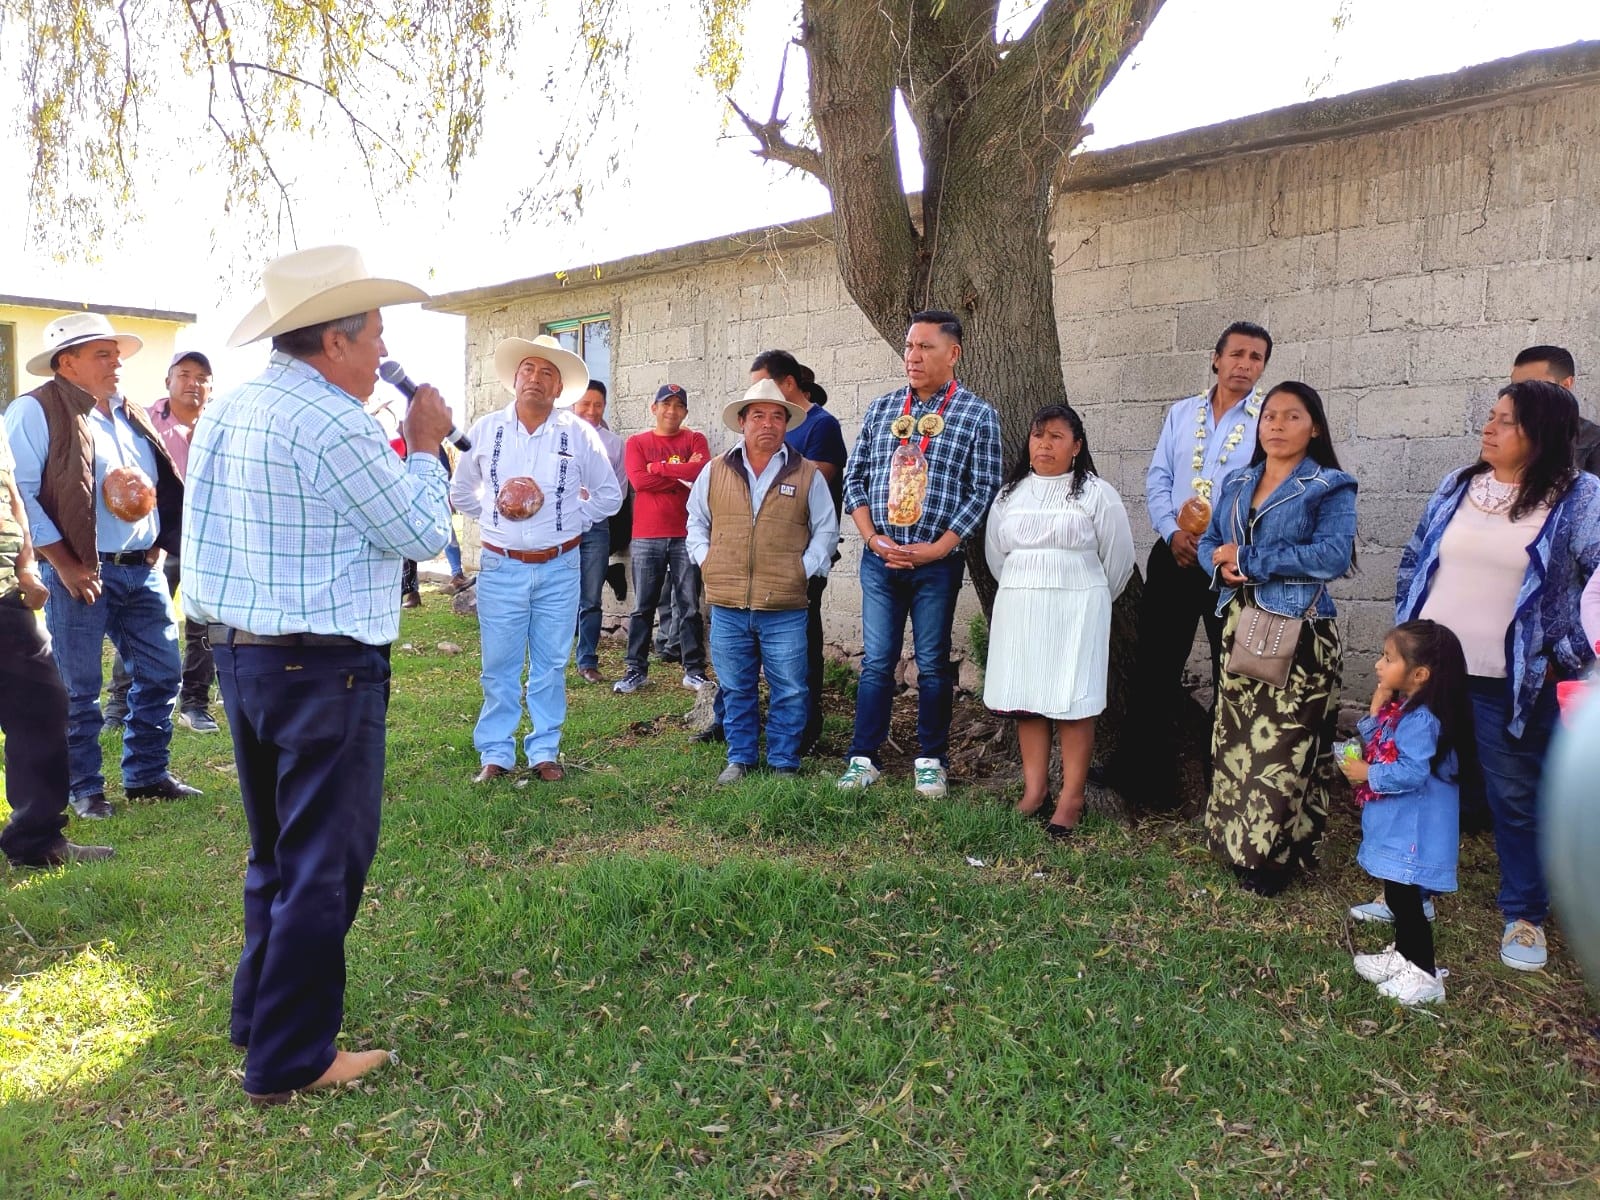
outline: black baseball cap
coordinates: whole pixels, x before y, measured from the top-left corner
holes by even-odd
[[[675,398],[687,407],[687,391],[678,384],[668,383],[659,387],[652,403],[655,403],[667,398]]]

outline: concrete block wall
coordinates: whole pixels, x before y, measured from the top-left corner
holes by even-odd
[[[1055,222],[1056,297],[1068,394],[1083,411],[1097,460],[1128,502],[1144,550],[1153,539],[1143,506],[1144,470],[1161,416],[1175,399],[1209,386],[1208,353],[1219,331],[1234,318],[1259,321],[1273,333],[1277,345],[1263,383],[1301,378],[1324,396],[1341,460],[1361,481],[1359,571],[1335,587],[1344,634],[1348,693],[1371,686],[1371,662],[1391,621],[1395,565],[1428,497],[1446,473],[1477,458],[1477,432],[1518,350],[1535,343],[1563,344],[1577,355],[1585,413],[1594,418],[1600,387],[1587,387],[1600,358],[1600,88],[1592,85],[1506,97],[1495,104],[1313,144],[1235,155],[1144,181],[1064,195]]]

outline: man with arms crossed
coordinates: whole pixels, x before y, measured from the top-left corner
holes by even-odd
[[[410,456],[400,459],[363,405],[374,390],[385,349],[381,306],[425,300],[426,293],[400,281],[371,277],[356,249],[330,245],[274,259],[264,270],[264,299],[246,316],[229,341],[236,347],[272,337],[270,361],[256,379],[212,402],[191,443],[183,552],[185,615],[206,624],[226,713],[233,733],[238,779],[251,841],[244,891],[245,938],[234,986],[229,1040],[246,1050],[244,1090],[255,1104],[280,1103],[294,1093],[349,1082],[391,1060],[386,1050],[348,1051],[335,1048],[343,1014],[346,936],[356,914],[377,842],[384,775],[390,644],[398,633],[401,563],[434,558],[450,539],[450,518],[438,448],[453,426],[450,412],[434,387],[419,387],[402,426]]]

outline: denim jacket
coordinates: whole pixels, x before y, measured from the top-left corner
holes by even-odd
[[[1394,756],[1371,763],[1368,785],[1377,795],[1361,808],[1363,837],[1357,861],[1370,875],[1382,880],[1421,886],[1435,892],[1455,892],[1459,839],[1459,801],[1456,758],[1452,753],[1436,774],[1430,763],[1438,747],[1440,723],[1428,708],[1413,708],[1402,714],[1393,736]],[[1369,715],[1362,719],[1357,730],[1365,742],[1378,730],[1378,719]]]
[[[1579,677],[1596,656],[1581,625],[1581,595],[1588,580],[1600,567],[1600,480],[1581,471],[1567,494],[1554,506],[1535,540],[1527,548],[1529,562],[1507,633],[1506,660],[1513,700],[1510,735],[1520,738],[1546,680]],[[1441,541],[1470,484],[1459,472],[1448,475],[1428,503],[1414,534],[1401,556],[1397,572],[1396,622],[1414,619],[1422,612],[1438,565]]]
[[[1210,565],[1213,551],[1231,541],[1239,546],[1238,570],[1248,579],[1247,590],[1258,607],[1283,616],[1304,617],[1315,602],[1315,618],[1332,618],[1337,611],[1325,584],[1348,573],[1352,563],[1357,522],[1357,482],[1350,474],[1320,465],[1307,456],[1265,500],[1252,523],[1249,519],[1250,502],[1265,469],[1262,463],[1235,471],[1222,482],[1209,527],[1197,547],[1199,562],[1210,571],[1213,589],[1219,592],[1217,614],[1223,614],[1238,589],[1221,582],[1220,569]],[[1250,545],[1244,543],[1247,522],[1251,531]]]

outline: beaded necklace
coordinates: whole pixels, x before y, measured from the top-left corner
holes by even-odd
[[[1212,492],[1213,482],[1198,473],[1204,470],[1206,440],[1208,431],[1208,413],[1211,406],[1210,392],[1200,398],[1195,435],[1195,445],[1191,466],[1197,473],[1190,485],[1196,495],[1209,502]],[[1261,409],[1259,390],[1253,390],[1245,404],[1246,420],[1238,422],[1229,433],[1224,441],[1217,465],[1219,475],[1229,456],[1242,442],[1248,422],[1257,418]]]

